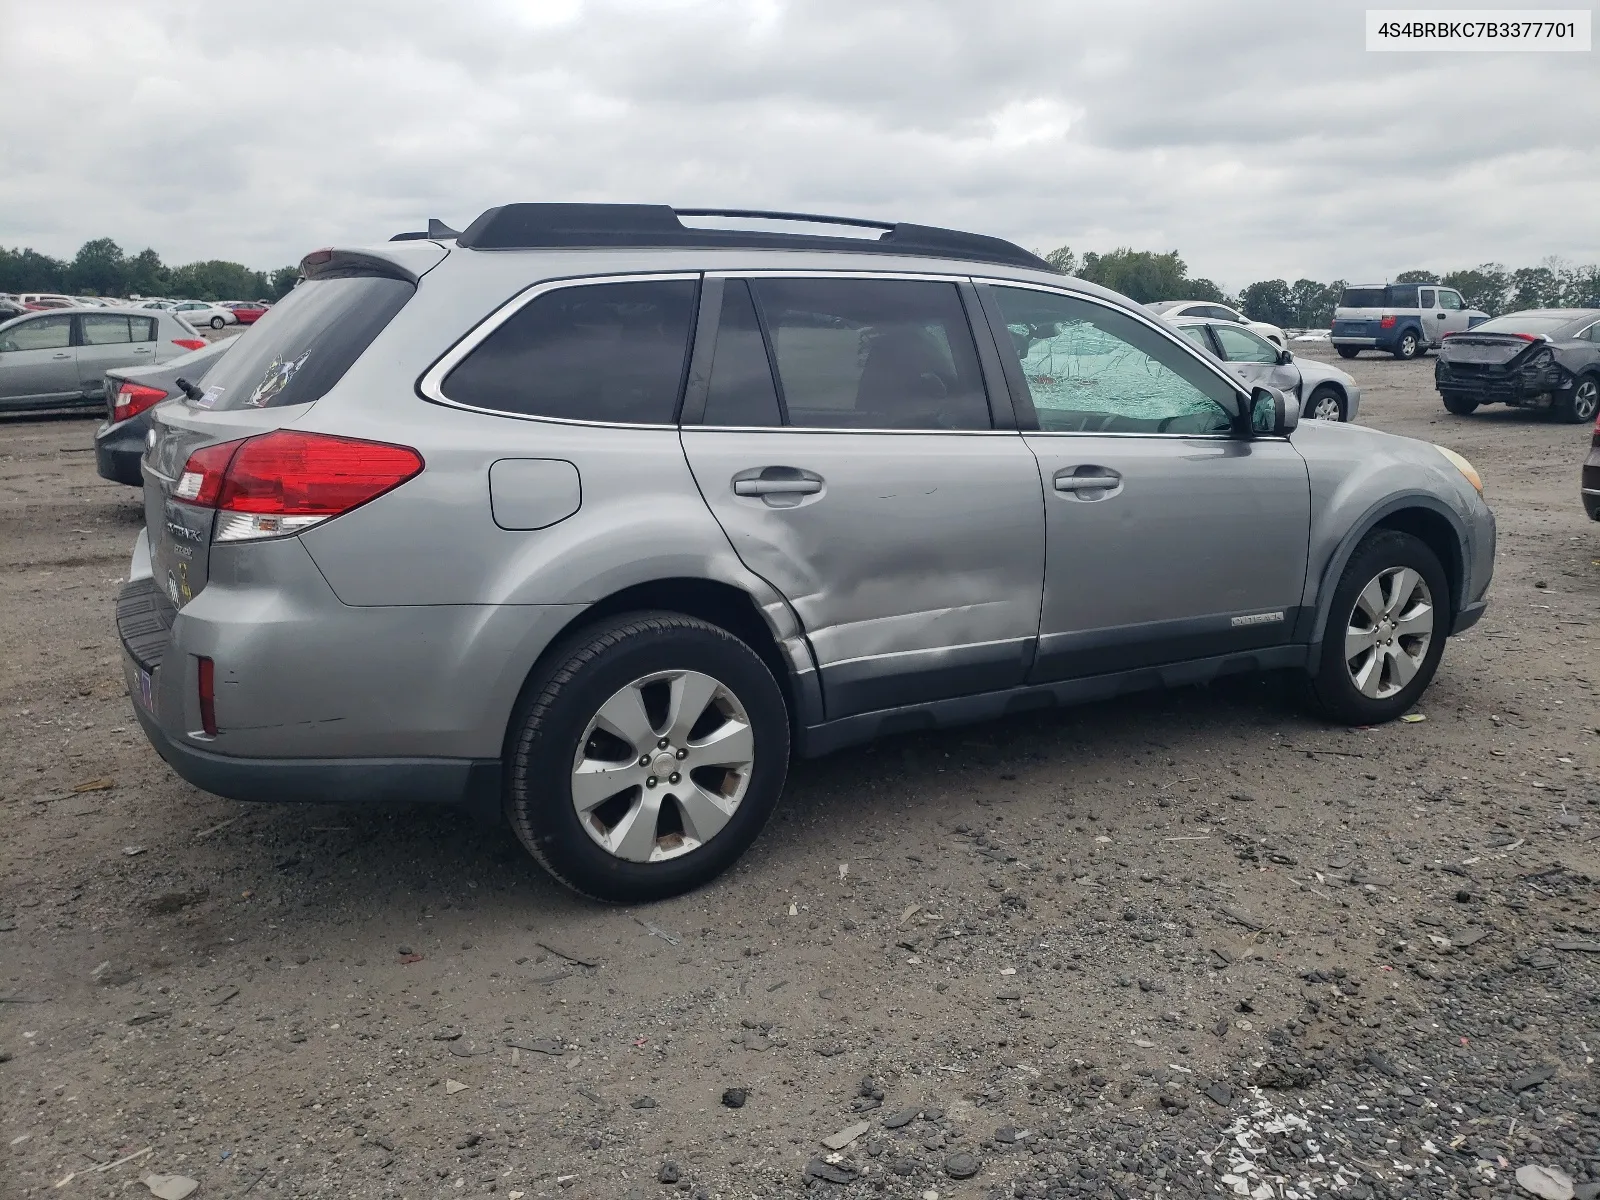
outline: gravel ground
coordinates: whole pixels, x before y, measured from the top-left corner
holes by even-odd
[[[1431,392],[1431,364],[1362,357],[1363,420],[1441,442],[1478,464],[1502,539],[1492,608],[1477,630],[1452,643],[1419,712],[1427,719],[1366,730],[1324,727],[1296,711],[1281,680],[1234,682],[913,737],[797,764],[778,817],[742,864],[712,888],[643,910],[595,907],[547,882],[506,832],[446,812],[243,806],[197,793],[151,752],[132,718],[119,673],[111,604],[141,515],[131,490],[99,481],[84,418],[0,423],[0,1195],[118,1197],[150,1174],[192,1176],[201,1196],[1584,1196],[1600,1191],[1596,530],[1584,521],[1576,482],[1589,431],[1503,410],[1452,418]]]

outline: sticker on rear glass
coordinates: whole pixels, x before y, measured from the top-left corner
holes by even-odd
[[[288,386],[294,376],[304,364],[309,356],[308,352],[303,354],[297,359],[286,362],[281,355],[274,358],[262,379],[245,403],[249,407],[265,407]]]
[[[214,407],[221,395],[227,389],[219,386],[205,388],[200,397],[194,401],[195,408],[210,409]]]

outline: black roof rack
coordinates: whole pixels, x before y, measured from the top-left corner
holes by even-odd
[[[666,205],[581,203],[516,203],[488,209],[455,239],[460,247],[484,250],[552,248],[748,248],[846,251],[980,261],[1056,273],[1045,260],[1004,239],[937,227],[801,213],[760,210],[696,208],[675,209]],[[878,238],[745,230],[703,229],[684,225],[679,216],[787,221],[884,230]]]

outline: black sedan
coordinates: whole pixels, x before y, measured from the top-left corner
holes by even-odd
[[[185,395],[180,379],[194,387],[235,341],[237,335],[210,344],[157,366],[118,368],[105,372],[105,394],[109,417],[94,433],[97,470],[103,478],[136,487],[143,487],[141,461],[149,428],[149,410],[162,401]]]
[[[1460,415],[1472,414],[1481,404],[1502,403],[1516,407],[1546,409],[1559,420],[1575,423],[1593,421],[1600,410],[1600,309],[1549,309],[1518,312],[1489,320],[1468,331],[1447,335],[1439,349],[1435,369],[1436,386],[1448,411]]]

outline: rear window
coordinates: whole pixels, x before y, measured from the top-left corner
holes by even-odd
[[[1555,335],[1557,331],[1580,323],[1567,316],[1546,316],[1513,313],[1486,321],[1473,326],[1472,333],[1524,333],[1534,335]]]
[[[414,283],[389,277],[347,276],[304,281],[253,326],[248,337],[241,340],[208,375],[198,406],[222,411],[304,404],[319,399],[336,384],[416,290]]]
[[[497,327],[446,376],[440,389],[447,400],[472,407],[528,416],[634,424],[675,424],[695,309],[696,279],[659,279],[562,287],[535,297]]]
[[[1385,306],[1385,288],[1346,288],[1340,299],[1338,306],[1348,308],[1381,308]]]

